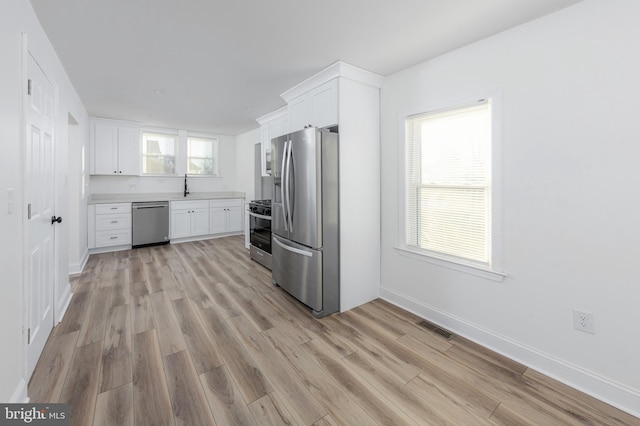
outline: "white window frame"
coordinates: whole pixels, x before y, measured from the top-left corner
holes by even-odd
[[[198,177],[219,177],[219,170],[220,166],[219,161],[219,147],[220,141],[217,136],[206,135],[193,133],[189,133],[187,137],[186,146],[186,172],[189,176]],[[193,174],[189,172],[189,164],[191,156],[190,153],[190,140],[192,139],[207,140],[213,142],[212,151],[212,158],[214,165],[213,172],[209,174]]]
[[[163,129],[143,129],[141,133],[140,140],[140,176],[178,176],[180,156],[179,154],[180,148],[179,134]],[[174,138],[174,173],[144,173],[144,163],[146,155],[144,151],[144,140],[145,134],[156,135]]]
[[[507,275],[502,270],[502,166],[501,162],[502,142],[502,100],[500,91],[496,90],[465,98],[454,99],[421,107],[406,113],[398,114],[398,138],[399,144],[398,163],[399,199],[398,244],[396,248],[399,253],[414,259],[499,282]],[[491,256],[490,266],[485,265],[457,257],[420,249],[406,244],[407,226],[406,175],[407,171],[406,156],[407,149],[405,121],[410,117],[421,114],[456,109],[487,98],[491,98],[492,123],[491,162]]]

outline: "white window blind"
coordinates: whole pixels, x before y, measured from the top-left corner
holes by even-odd
[[[408,247],[462,259],[491,266],[491,156],[492,136],[491,103],[488,98],[450,109],[410,116],[405,120],[406,150],[406,242]]]

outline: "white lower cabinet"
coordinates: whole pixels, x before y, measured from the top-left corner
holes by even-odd
[[[131,203],[115,203],[111,204],[89,205],[89,221],[88,244],[89,248],[99,248],[126,245],[131,245],[132,238]]]
[[[171,201],[171,229],[170,238],[174,239],[191,237],[209,234],[209,201],[205,200],[201,201]]]
[[[170,239],[188,241],[209,238],[218,234],[238,234],[244,231],[244,212],[243,208],[244,198],[231,199],[170,201]],[[131,203],[92,204],[88,205],[88,247],[96,252],[113,251],[108,248],[112,247],[116,250],[125,249],[132,244],[132,222]]]
[[[235,232],[239,232],[243,230],[243,222],[242,199],[227,199],[223,200],[210,200],[210,222],[209,226],[211,234]]]

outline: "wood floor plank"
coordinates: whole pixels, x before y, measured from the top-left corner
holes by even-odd
[[[214,340],[228,368],[239,388],[244,400],[248,403],[252,402],[272,392],[273,388],[255,362],[244,349],[237,337],[226,322],[215,309],[209,308],[201,311],[200,313],[210,334]]]
[[[153,315],[150,298],[149,294],[144,294],[142,295],[132,295],[131,303],[132,331],[135,334],[154,329]],[[144,285],[140,283],[139,285]]]
[[[501,403],[490,417],[491,421],[498,425],[509,426],[539,426],[538,419],[530,419],[526,417],[526,414],[522,414],[515,411],[509,407]]]
[[[178,272],[174,273],[174,277],[185,293],[193,302],[198,304],[199,308],[204,309],[210,307],[215,306],[211,297],[208,292],[205,292],[197,277],[189,269],[189,272]]]
[[[249,426],[257,424],[242,396],[237,385],[225,365],[221,365],[199,376],[215,420],[218,425],[245,425]]]
[[[159,345],[155,329],[133,335],[133,395],[134,421],[136,426],[147,426],[175,425],[173,414]]]
[[[100,363],[102,352],[102,341],[97,341],[76,348],[70,364],[66,380],[60,396],[60,403],[69,403],[69,411],[70,425],[75,426],[85,426],[93,423],[94,412],[100,374]]]
[[[444,412],[438,409],[436,402],[428,399],[422,398],[405,385],[404,380],[376,361],[374,357],[370,357],[363,351],[358,351],[344,358],[344,361],[358,374],[373,387],[380,389],[387,389],[385,396],[396,406],[409,415],[412,419],[422,419],[431,424],[456,424],[455,419],[451,418]],[[481,424],[480,419],[469,414],[466,424]]]
[[[84,316],[91,298],[91,291],[86,291],[84,292],[74,292],[68,308],[62,320],[55,329],[55,334],[60,335],[77,331],[81,329],[83,322]]]
[[[414,425],[418,423],[410,418],[402,411],[397,409],[386,397],[383,393],[363,380],[353,372],[340,360],[335,357],[335,354],[328,349],[325,343],[314,339],[300,346],[310,355],[315,358],[324,369],[348,394],[353,399],[359,404],[376,423],[386,425]]]
[[[273,327],[273,324],[269,318],[268,313],[265,312],[263,304],[258,303],[259,297],[252,289],[238,289],[231,286],[220,286],[219,288],[228,298],[234,302],[242,314],[251,321],[255,328],[259,331],[266,330]]]
[[[110,308],[118,305],[129,304],[130,300],[130,286],[128,270],[126,269],[117,270],[113,282],[113,287],[111,295]]]
[[[375,424],[374,420],[331,378],[311,356],[299,346],[296,339],[291,337],[287,330],[276,327],[264,333],[267,339],[274,347],[296,370],[309,391],[319,403],[333,414],[333,418],[341,424],[349,425],[364,424]]]
[[[98,341],[102,341],[104,339],[106,323],[106,318],[109,307],[110,296],[112,288],[99,288],[91,292],[91,299],[87,308],[91,315],[86,315],[80,330],[80,334],[78,339],[77,346],[81,346]]]
[[[188,351],[181,351],[165,357],[165,367],[168,387],[176,426],[185,425],[216,425],[202,387]]]
[[[413,335],[409,334],[399,338],[398,342],[426,360],[421,364],[422,374],[430,385],[453,400],[459,400],[461,405],[482,417],[488,417],[499,403],[501,393],[494,390],[488,378],[476,375],[473,371],[429,345],[424,344],[421,340],[416,339]]]
[[[31,378],[28,390],[30,402],[39,403],[58,403],[69,368],[70,362],[72,358],[79,332],[75,332],[58,335],[52,333],[35,368]]]
[[[494,424],[488,419],[497,407],[498,403],[496,401],[496,406],[489,409],[484,409],[487,407],[478,407],[472,403],[473,399],[469,399],[465,396],[471,391],[465,389],[458,391],[451,387],[446,387],[434,381],[430,381],[428,377],[420,375],[407,384],[407,389],[416,396],[430,405],[453,424],[488,425]]]
[[[242,316],[238,316],[228,320],[247,351],[252,357],[282,399],[286,406],[290,408],[290,413],[302,424],[310,424],[325,416],[328,412],[326,408],[322,407],[303,384],[301,378],[289,364],[283,362],[280,356],[273,346],[268,343],[253,327],[249,320]]]
[[[385,368],[392,372],[398,377],[402,379],[405,384],[409,382],[419,374],[421,370],[414,364],[406,362],[404,359],[391,355],[386,347],[377,340],[371,338],[339,320],[340,314],[329,320],[339,329],[341,334],[350,336],[350,342],[356,349],[345,357],[357,352],[362,352],[377,360]],[[390,342],[395,341],[390,336]]]
[[[98,394],[96,403],[95,418],[93,424],[96,426],[134,426],[133,397],[133,383],[127,384],[103,393]]]
[[[453,340],[456,344],[448,349],[447,353],[461,360],[464,360],[468,365],[472,365],[476,368],[481,369],[484,373],[492,375],[497,375],[501,377],[505,375],[519,379],[526,370],[525,366],[508,358],[459,336],[455,336]]]
[[[110,309],[107,324],[107,329],[104,341],[102,359],[100,393],[104,392],[132,382],[133,378],[132,373],[131,340],[131,322],[129,305],[118,305]]]
[[[212,283],[207,287],[207,291],[211,296],[214,304],[213,308],[220,312],[223,318],[227,319],[237,315],[241,315],[242,313],[235,303],[220,289],[226,285],[223,283]]]
[[[611,425],[628,425],[640,422],[637,418],[619,410],[607,404],[529,368],[525,372],[522,377],[523,382],[527,384],[527,390],[535,395],[540,399],[544,399],[555,405],[557,409],[570,410],[574,415],[580,416],[586,424],[589,419],[602,424]]]
[[[206,331],[201,319],[199,315],[189,299],[185,298],[172,301],[179,324],[186,343],[196,368],[197,373],[200,374],[211,370],[223,364],[224,362],[215,345],[213,340]]]
[[[258,425],[296,425],[298,424],[293,418],[284,405],[280,400],[275,393],[271,393],[249,404],[249,408]]]
[[[166,292],[163,291],[150,294],[151,305],[153,312],[153,318],[156,330],[158,335],[158,339],[163,357],[186,349],[186,343],[170,300]]]

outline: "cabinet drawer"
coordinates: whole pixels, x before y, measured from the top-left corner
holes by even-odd
[[[96,231],[96,247],[104,247],[111,246],[124,245],[131,244],[131,229],[126,230],[106,231]]]
[[[221,207],[225,208],[230,207],[242,207],[242,199],[221,199],[219,200],[210,200],[210,208],[214,208]]]
[[[96,214],[99,215],[103,214],[124,213],[131,213],[131,203],[116,203],[112,204],[96,204]]]
[[[110,215],[98,215],[96,218],[96,222],[95,227],[96,231],[120,230],[121,229],[131,229],[131,214],[122,214],[120,215],[114,214]]]

